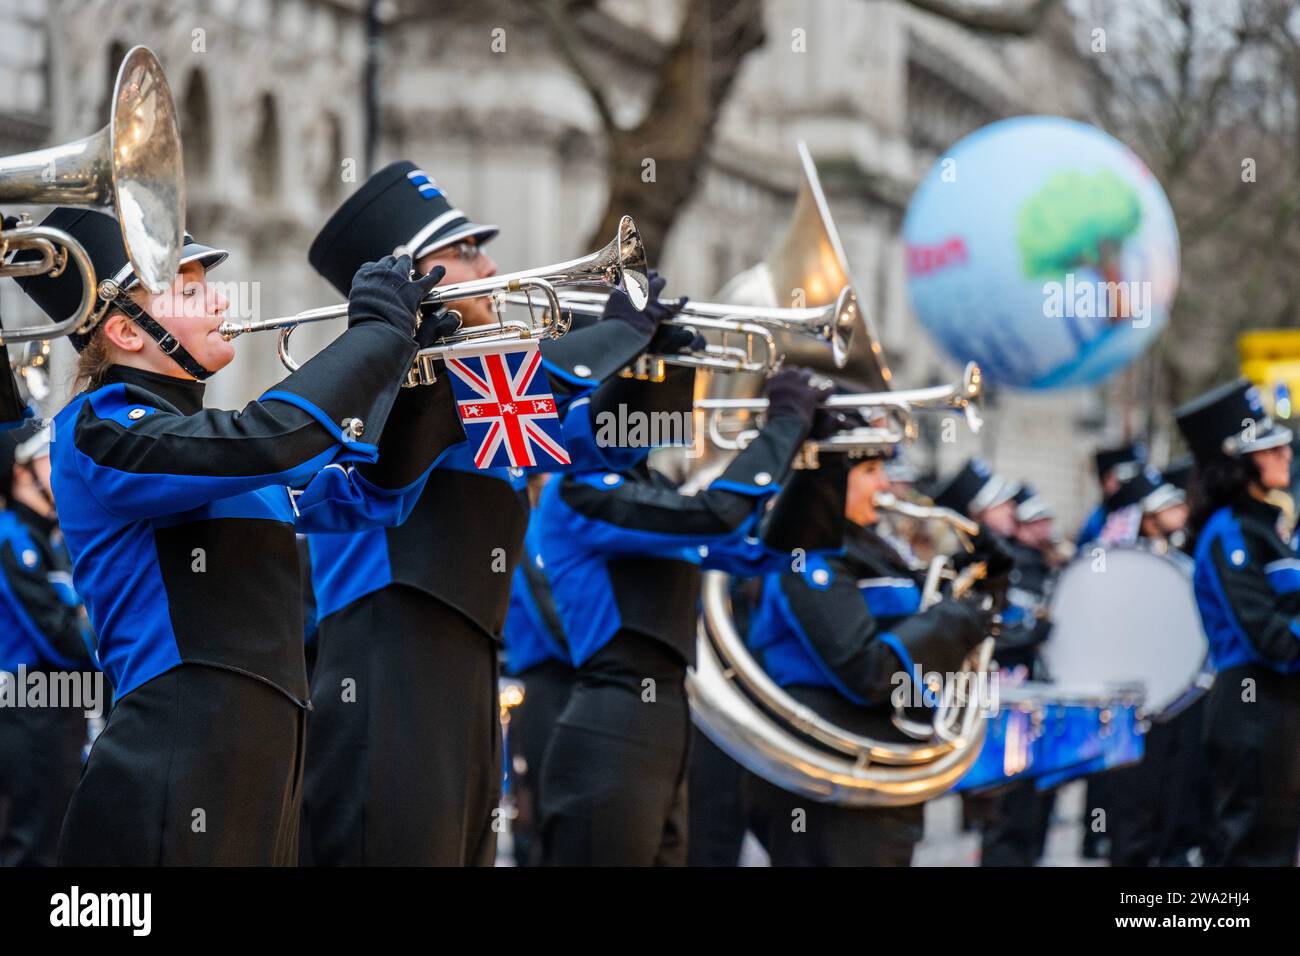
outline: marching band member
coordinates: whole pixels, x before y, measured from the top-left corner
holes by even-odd
[[[621,472],[573,472],[547,486],[540,505],[541,550],[578,674],[567,705],[554,730],[543,770],[541,835],[545,865],[683,865],[686,861],[686,781],[690,724],[684,686],[686,669],[693,661],[700,567],[752,532],[808,431],[823,390],[808,383],[808,373],[783,369],[768,381],[767,425],[709,486],[693,496],[680,493],[677,484],[644,462]]]
[[[136,283],[116,220],[95,212],[59,208],[45,222],[69,233],[86,248],[97,275],[114,278],[121,290],[93,331],[76,337],[78,392],[55,419],[51,479],[78,586],[97,636],[96,656],[116,687],[116,704],[88,759],[60,835],[59,862],[72,865],[289,864],[296,862],[304,722],[307,695],[295,530],[336,531],[399,520],[408,511],[436,452],[461,434],[446,395],[396,396],[415,354],[415,305],[433,281],[411,282],[409,259],[389,259],[360,268],[352,284],[347,331],[317,357],[238,412],[202,408],[204,380],[233,359],[233,347],[218,332],[227,304],[205,277],[227,254],[186,237],[177,278],[165,293],[151,297]],[[81,274],[20,280],[26,293],[51,316],[66,316],[81,297]],[[444,412],[431,417],[423,406],[440,398]]]
[[[767,574],[747,640],[774,681],[800,702],[838,726],[879,739],[909,740],[891,725],[892,700],[899,687],[910,687],[914,670],[956,673],[966,655],[988,635],[992,619],[970,602],[944,600],[922,612],[920,581],[908,562],[879,532],[875,495],[890,488],[883,450],[855,463],[840,455],[824,455],[819,470],[795,472],[785,495],[819,498],[824,504],[817,521],[798,535],[809,555],[802,568]],[[914,847],[923,835],[923,804],[890,808],[857,808],[812,802],[751,774],[751,826],[776,866],[910,866]],[[791,820],[802,809],[804,827],[796,830]],[[990,556],[981,550],[975,560]]]
[[[1267,498],[1290,487],[1291,431],[1276,424],[1264,411],[1256,389],[1243,379],[1220,386],[1176,410],[1176,421],[1194,456],[1191,527],[1195,540],[1195,592],[1217,676],[1207,699],[1206,742],[1214,790],[1215,862],[1224,865],[1296,865],[1300,834],[1300,566],[1293,543],[1279,533],[1280,509]]]
[[[1120,485],[1140,471],[1145,461],[1145,450],[1142,445],[1134,443],[1097,450],[1094,456],[1098,480],[1102,493],[1102,500],[1090,513],[1074,539],[1079,548],[1098,538],[1110,512],[1106,501],[1119,490]]]
[[[1145,736],[1143,759],[1136,764],[1117,768],[1089,783],[1104,781],[1104,793],[1108,811],[1109,859],[1114,866],[1185,865],[1204,853],[1204,840],[1209,829],[1208,778],[1204,771],[1204,749],[1198,738],[1205,718],[1201,699],[1171,718],[1152,722]],[[1114,515],[1132,508],[1138,516],[1132,540],[1121,543],[1149,547],[1161,554],[1177,548],[1187,512],[1184,493],[1156,469],[1148,465],[1122,484],[1109,503]]]
[[[981,866],[1031,866],[1043,855],[1054,795],[1038,791],[1032,779],[1011,784],[990,797],[974,797],[980,804],[987,803],[982,834]],[[966,515],[1001,538],[1014,540],[1019,529],[1017,485],[994,474],[980,458],[972,458],[936,492],[935,503]],[[1033,597],[1011,602],[1003,614],[1004,626],[994,654],[1000,670],[1033,677],[1037,666],[1037,647],[1047,636],[1051,624],[1035,611]],[[1017,589],[1027,590],[1032,579],[1041,571],[1039,553],[1021,549],[1018,563],[1015,550],[1011,551],[1012,562],[1007,578],[1018,580]]]
[[[312,536],[310,542],[319,627],[312,724],[307,758],[305,816],[314,862],[324,865],[492,865],[495,858],[501,767],[497,648],[507,611],[512,575],[521,557],[529,510],[521,470],[476,467],[477,449],[467,442],[440,460],[410,518],[396,528],[347,536]],[[490,277],[497,269],[482,247],[498,229],[470,221],[426,174],[408,162],[397,162],[376,173],[335,212],[313,243],[308,258],[319,273],[341,290],[358,262],[396,248],[409,249],[420,271],[443,266],[448,283]],[[641,354],[670,310],[653,300],[644,313],[633,309],[625,293],[613,292],[603,320],[541,345],[542,367],[555,394],[567,445],[597,454],[585,407],[569,415],[596,385]],[[487,297],[448,303],[469,327],[497,323]],[[652,297],[664,283],[652,281]]]
[[[11,693],[25,693],[21,673],[83,671],[92,669],[84,614],[70,584],[70,564],[59,537],[49,482],[49,430],[13,430],[0,433],[0,669]],[[20,706],[0,692],[0,805],[8,808],[0,814],[0,866],[54,866],[61,824],[80,772],[87,727],[83,709],[94,705],[90,700],[77,707],[49,699],[40,706]]]

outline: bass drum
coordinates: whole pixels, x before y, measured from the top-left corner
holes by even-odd
[[[1144,715],[1157,720],[1168,720],[1203,694],[1212,682],[1207,643],[1194,597],[1191,561],[1180,553],[1160,554],[1142,548],[1108,549],[1101,555],[1082,554],[1064,569],[1054,589],[1050,604],[1053,626],[1050,638],[1041,647],[1041,657],[1052,680],[1071,686],[1109,687],[1139,683],[1145,688]]]

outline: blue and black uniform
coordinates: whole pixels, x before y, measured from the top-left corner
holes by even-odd
[[[439,461],[410,517],[398,527],[349,536],[310,536],[320,647],[313,682],[313,713],[306,774],[305,816],[313,862],[322,865],[493,865],[496,850],[494,822],[501,791],[501,748],[498,703],[498,649],[530,515],[525,478],[520,469],[474,467],[475,448],[464,443]],[[646,349],[654,329],[611,319],[541,344],[543,363],[563,421],[565,443],[575,463],[604,460],[593,431],[589,393]]]
[[[0,695],[0,866],[52,866],[55,862],[60,827],[79,774],[87,727],[83,711],[94,703],[83,699],[82,706],[57,706],[48,699],[37,706],[20,706],[17,694],[23,694],[26,683],[21,676],[42,673],[48,678],[71,671],[93,671],[86,618],[71,585],[70,564],[58,538],[56,521],[12,500],[0,510],[0,672],[5,673],[6,693]]]
[[[525,538],[523,555],[515,571],[503,634],[506,672],[524,684],[524,699],[510,714],[510,756],[512,760],[512,787],[518,812],[512,830],[517,865],[536,865],[540,855],[537,832],[541,772],[551,733],[567,702],[576,675],[568,656],[568,645],[540,552],[537,514],[535,510]]]
[[[643,463],[624,472],[579,472],[551,482],[542,494],[539,517],[541,551],[578,678],[552,735],[543,770],[541,834],[545,864],[681,865],[686,860],[686,780],[690,721],[684,687],[686,669],[693,661],[701,566],[733,569],[747,554],[766,503],[779,488],[812,418],[810,399],[804,415],[772,402],[767,427],[709,486],[694,496],[682,495],[671,481]]]
[[[97,636],[97,657],[116,689],[115,708],[91,753],[64,825],[59,858],[66,864],[295,864],[307,690],[296,530],[330,534],[400,522],[412,509],[434,458],[444,446],[463,437],[446,387],[398,391],[417,349],[414,340],[386,321],[360,321],[299,370],[238,412],[202,408],[203,384],[124,366],[110,366],[99,386],[75,396],[55,419],[51,479],[78,586]]]
[[[1207,754],[1214,776],[1215,862],[1225,865],[1295,865],[1300,837],[1300,557],[1279,531],[1281,510],[1263,501],[1248,499],[1215,511],[1196,538],[1194,589],[1217,675],[1206,702]]]
[[[826,530],[809,539],[809,557],[800,568],[766,575],[747,642],[773,680],[798,701],[838,726],[878,739],[909,742],[891,723],[892,695],[898,690],[908,691],[915,672],[955,672],[969,651],[985,637],[982,614],[966,603],[943,601],[922,614],[920,581],[901,554],[872,528],[856,525],[844,518],[844,463],[823,461],[823,474],[800,472],[797,479],[819,484],[827,499],[818,526]],[[864,809],[817,803],[750,775],[751,826],[775,865],[909,865],[914,845],[923,835],[923,805]],[[806,830],[795,833],[790,823],[797,808],[805,812]],[[825,551],[839,540],[843,548]]]

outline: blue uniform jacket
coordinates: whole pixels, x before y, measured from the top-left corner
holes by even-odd
[[[428,437],[432,395],[396,395],[416,348],[413,341],[387,326],[369,322],[351,329],[294,374],[239,412],[202,409],[203,384],[119,366],[110,368],[107,385],[77,396],[55,417],[51,478],[78,592],[83,598],[98,640],[97,656],[121,697],[184,661],[236,670],[272,684],[300,703],[308,699],[302,641],[301,583],[294,530],[335,533],[400,522],[413,506],[440,446]],[[462,439],[447,392],[439,420],[456,424],[441,443]],[[345,419],[358,420],[365,438],[384,436],[380,447],[340,428]]]

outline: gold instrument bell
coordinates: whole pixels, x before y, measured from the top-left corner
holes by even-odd
[[[790,225],[765,260],[733,277],[716,296],[718,302],[775,307],[822,306],[834,303],[845,285],[860,292],[861,288],[854,282],[814,164],[805,143],[797,143],[802,176]],[[875,326],[865,305],[859,300],[860,327],[856,330],[848,362],[841,370],[828,364],[826,351],[808,343],[787,342],[786,364],[816,369],[851,390],[876,392],[890,388],[891,376]]]

